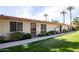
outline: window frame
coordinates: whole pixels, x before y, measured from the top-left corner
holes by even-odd
[[[41,24],[41,33],[46,33],[47,29],[47,25],[45,24]]]
[[[10,21],[10,32],[23,31],[23,22],[14,22],[14,21]],[[12,23],[16,23],[12,25]],[[14,26],[14,28],[12,26]],[[20,25],[19,24],[20,24]],[[21,26],[21,27],[20,26]],[[20,28],[19,28],[20,27]],[[13,29],[12,28],[13,28]],[[15,28],[15,29],[14,29]]]

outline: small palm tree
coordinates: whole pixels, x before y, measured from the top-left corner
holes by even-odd
[[[44,15],[46,19],[47,22],[47,20],[48,14],[44,14]]]
[[[66,9],[69,10],[70,14],[70,23],[72,26],[72,10],[75,8],[71,6],[70,6]]]
[[[65,25],[65,16],[66,12],[64,11],[61,12],[61,13],[63,16],[63,22]]]

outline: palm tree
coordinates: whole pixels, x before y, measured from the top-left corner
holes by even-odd
[[[65,16],[66,12],[64,11],[61,12],[61,13],[63,16],[63,22],[65,25]]]
[[[75,8],[71,6],[70,6],[66,9],[69,10],[70,14],[70,23],[72,26],[72,10]]]
[[[48,14],[44,14],[44,15],[46,19],[47,22],[47,20]]]
[[[70,14],[70,23],[72,26],[72,10],[75,8],[71,6],[70,6],[66,9],[69,10]],[[72,31],[72,27],[70,25],[70,31]]]

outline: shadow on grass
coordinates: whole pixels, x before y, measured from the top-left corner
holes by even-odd
[[[6,52],[4,51],[9,52],[71,52],[75,51],[76,48],[79,52],[79,42],[70,42],[65,40],[67,39],[62,39],[62,40],[51,38],[53,39],[49,39],[41,41],[31,43],[27,45],[21,45],[17,46],[4,49],[1,49],[0,51],[3,51]]]

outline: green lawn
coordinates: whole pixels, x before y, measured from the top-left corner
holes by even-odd
[[[31,52],[41,52],[39,51],[44,52],[52,52],[50,51],[55,52],[70,52],[75,51],[75,52],[79,51],[79,31],[72,33],[61,36],[53,38],[52,38],[45,40],[31,43],[27,45],[26,44],[17,46],[4,49],[0,50],[1,51],[5,51],[9,52],[7,51],[16,52],[16,51],[19,52],[24,52],[22,51],[26,52],[24,51]]]

